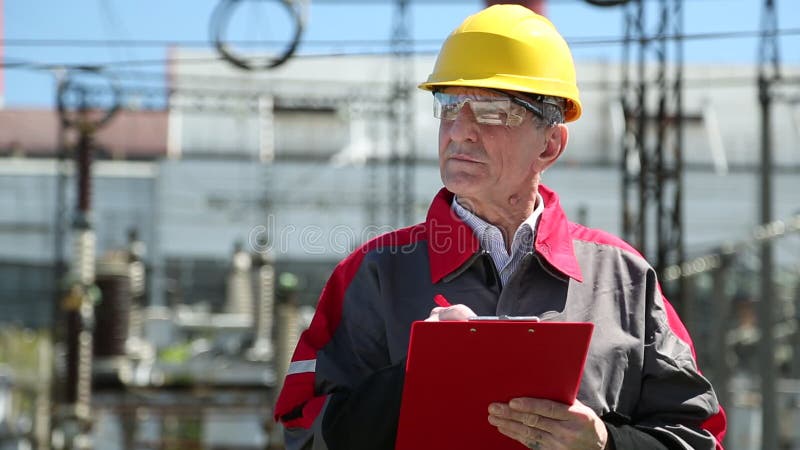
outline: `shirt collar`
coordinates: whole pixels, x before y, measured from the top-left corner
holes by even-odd
[[[473,213],[460,204],[457,197],[454,197],[452,201],[452,208],[456,215],[468,225],[473,230],[480,241],[484,243],[487,238],[486,233],[491,229],[500,230],[496,226],[486,221]],[[541,195],[537,193],[537,200],[535,209],[517,229],[512,237],[512,253],[517,240],[520,239],[524,241],[527,236],[535,237],[536,223],[544,210],[544,201]],[[533,243],[533,238],[527,241]]]

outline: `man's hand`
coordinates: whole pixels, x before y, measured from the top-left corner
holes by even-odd
[[[475,317],[476,315],[470,308],[462,304],[457,304],[446,307],[437,307],[433,308],[429,316],[425,321],[465,321],[471,317]]]
[[[571,406],[544,399],[528,398],[516,398],[507,403],[492,403],[489,407],[489,422],[498,428],[501,433],[520,442],[531,449],[542,449],[601,450],[606,448],[608,433],[604,423],[591,409],[577,400]]]

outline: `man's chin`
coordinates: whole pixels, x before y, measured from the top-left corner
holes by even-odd
[[[472,197],[481,192],[480,185],[475,178],[460,177],[456,179],[444,179],[444,185],[448,191],[462,197]]]

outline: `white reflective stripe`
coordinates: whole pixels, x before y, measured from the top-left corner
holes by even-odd
[[[302,361],[297,361],[291,362],[288,369],[287,374],[288,375],[311,372],[315,372],[316,364],[316,360],[306,360]]]

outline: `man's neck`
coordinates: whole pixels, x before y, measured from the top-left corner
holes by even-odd
[[[535,209],[538,197],[537,190],[533,191],[523,197],[515,194],[502,200],[490,201],[482,201],[478,199],[460,196],[456,198],[460,205],[485,221],[499,228],[502,233],[506,250],[510,252],[510,248],[516,231],[523,222],[528,219]]]

